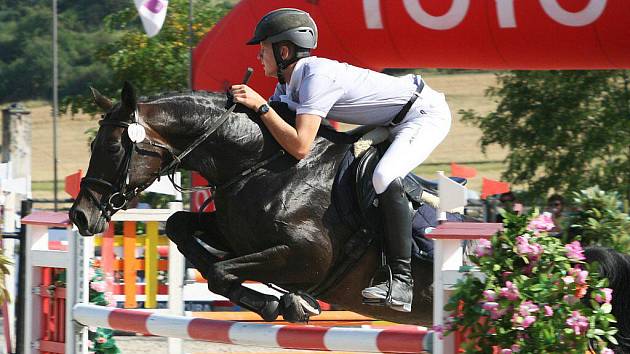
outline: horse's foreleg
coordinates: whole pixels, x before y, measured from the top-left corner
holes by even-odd
[[[273,320],[278,314],[282,314],[286,320],[293,322],[307,322],[309,315],[319,314],[319,306],[314,298],[302,293],[283,295],[280,300],[274,296],[263,294],[241,285],[244,280],[254,280],[265,283],[272,282],[281,282],[281,284],[310,284],[319,280],[317,274],[323,274],[321,267],[325,261],[316,265],[294,249],[286,245],[280,245],[255,253],[215,263],[208,273],[209,279],[209,289],[213,292],[221,294],[227,297],[232,301],[258,314],[267,321]]]
[[[214,248],[218,248],[222,246],[222,239],[216,225],[216,217],[212,214],[204,214],[185,212],[180,211],[172,215],[167,221],[166,228],[166,232],[170,240],[174,242],[177,246],[179,251],[197,268],[204,278],[207,278],[207,272],[214,263],[222,260],[211,253],[202,246],[198,240],[199,239]]]
[[[277,273],[279,268],[285,266],[289,251],[289,246],[276,246],[257,253],[242,256],[215,263],[208,269],[208,286],[210,291],[226,296],[233,302],[249,310],[258,313],[265,321],[274,321],[280,312],[279,299],[274,296],[260,293],[250,288],[241,285],[245,280],[260,279],[257,275],[272,272]]]

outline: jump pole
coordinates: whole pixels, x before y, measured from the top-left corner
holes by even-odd
[[[431,349],[432,333],[424,329],[414,328],[376,329],[283,325],[248,323],[177,316],[133,310],[111,308],[85,304],[76,304],[73,309],[73,319],[84,326],[103,327],[118,330],[165,337],[207,341],[228,344],[261,346],[275,348],[307,350],[382,353],[420,353]]]

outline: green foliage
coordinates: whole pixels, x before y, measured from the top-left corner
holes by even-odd
[[[232,5],[226,4],[213,4],[213,2],[195,2],[194,13],[193,35],[189,43],[188,0],[170,0],[166,20],[159,34],[152,38],[148,38],[143,30],[135,8],[131,2],[127,7],[106,17],[104,21],[108,32],[119,34],[115,40],[99,47],[95,60],[105,72],[112,73],[106,80],[85,80],[83,85],[97,87],[105,96],[116,97],[124,81],[131,81],[139,93],[149,95],[169,91],[183,90],[188,87],[189,66],[190,58],[189,45],[195,45],[227,12]],[[64,100],[65,107],[75,112],[82,110],[93,113],[98,112],[87,89],[80,94],[68,97]]]
[[[531,216],[519,216],[507,213],[505,223],[505,230],[488,241],[481,241],[471,259],[483,277],[477,277],[469,272],[455,287],[454,293],[445,309],[453,312],[446,324],[446,331],[465,331],[466,342],[462,345],[466,353],[584,353],[588,351],[590,341],[602,351],[606,346],[606,340],[616,343],[614,336],[618,330],[611,325],[615,320],[611,312],[611,291],[606,286],[608,282],[596,273],[598,266],[585,264],[581,247],[577,241],[565,246],[558,238],[549,236],[546,231],[554,227],[550,217],[542,215],[530,221]]]
[[[2,1],[0,8],[0,102],[5,102],[30,99],[43,99],[50,98],[52,94],[52,7],[50,1],[34,0],[32,1]],[[61,97],[82,92],[86,89],[85,80],[99,80],[111,76],[94,58],[97,48],[113,40],[114,34],[103,32],[101,19],[107,14],[121,9],[121,2],[109,0],[95,2],[86,0],[77,1],[59,0],[58,8],[59,93]]]
[[[88,334],[88,338],[90,342],[90,346],[89,350],[97,354],[118,354],[120,352],[113,337],[114,331],[107,328],[97,328],[94,330],[90,330]],[[90,264],[90,269],[92,273],[91,275],[89,295],[89,302],[99,306],[109,306],[111,301],[111,293],[106,293],[105,277],[102,269],[94,264]]]
[[[573,202],[577,208],[577,212],[569,217],[569,221],[570,225],[567,237],[571,239],[578,238],[584,246],[601,246],[610,247],[622,253],[630,253],[630,220],[629,215],[621,211],[622,204],[617,193],[603,191],[597,187],[594,187],[574,193]]]
[[[595,71],[511,71],[497,74],[498,87],[488,88],[486,95],[498,100],[497,110],[482,117],[473,110],[461,111],[464,120],[478,126],[482,131],[481,145],[483,150],[493,143],[509,149],[507,160],[508,168],[501,177],[515,184],[528,184],[530,196],[545,195],[552,189],[561,193],[575,191],[597,184],[606,190],[616,190],[626,197],[630,196],[630,151],[628,144],[630,137],[630,101],[628,72],[619,70]]]

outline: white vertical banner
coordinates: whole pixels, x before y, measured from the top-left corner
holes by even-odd
[[[438,171],[438,193],[440,200],[440,211],[448,211],[453,209],[465,207],[467,203],[466,194],[466,187],[461,185],[447,177],[446,177],[442,171]]]
[[[152,37],[158,34],[165,20],[167,10],[168,0],[134,0],[137,9],[146,33],[148,37]]]

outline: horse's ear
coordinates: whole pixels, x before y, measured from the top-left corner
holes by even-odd
[[[111,100],[104,96],[96,89],[92,87],[90,87],[96,105],[105,111],[108,111],[112,108],[113,104]]]
[[[129,112],[132,112],[136,110],[136,104],[137,104],[136,100],[135,91],[132,85],[127,81],[125,81],[122,90],[121,94],[122,104],[123,108]]]

